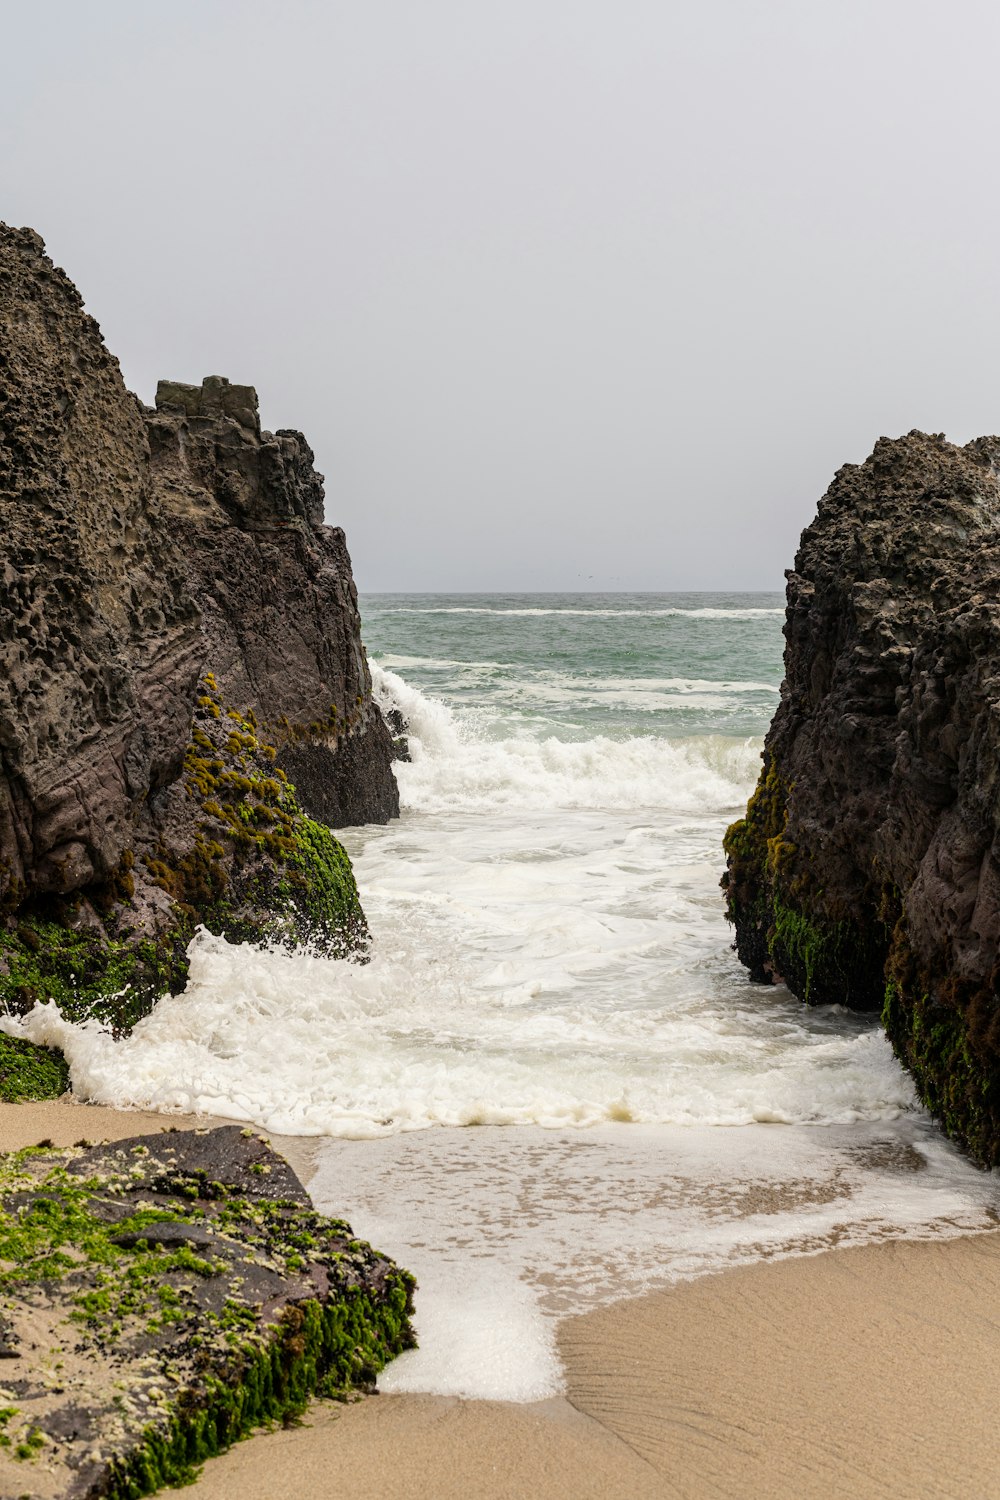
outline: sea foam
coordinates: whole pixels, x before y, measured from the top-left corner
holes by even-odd
[[[778,1131],[604,1126],[585,1133],[525,1130],[447,1132],[368,1143],[330,1142],[321,1147],[310,1191],[325,1210],[347,1214],[355,1230],[405,1262],[417,1275],[417,1350],[400,1357],[380,1378],[381,1389],[526,1402],[555,1394],[563,1382],[556,1347],[556,1321],[564,1316],[735,1265],[893,1238],[942,1238],[996,1226],[997,1182],[962,1159],[923,1119],[910,1117],[888,1124]]]
[[[702,735],[679,741],[649,736],[614,738],[604,735],[576,740],[535,733],[532,719],[522,716],[515,727],[504,721],[498,736],[493,717],[472,711],[462,714],[408,684],[400,675],[372,663],[374,693],[384,708],[399,708],[407,721],[411,762],[396,765],[402,805],[415,812],[491,810],[503,805],[519,809],[655,809],[706,814],[735,807],[756,775],[760,758],[760,741]]]
[[[376,691],[407,714],[413,761],[397,767],[405,815],[396,824],[345,833],[373,934],[371,962],[363,965],[297,952],[255,950],[200,933],[192,944],[190,979],[183,995],[164,999],[127,1039],[115,1041],[95,1024],[72,1026],[44,1004],[5,1028],[65,1048],[76,1093],[102,1102],[221,1113],[281,1132],[370,1138],[444,1125],[492,1124],[587,1128],[610,1120],[666,1124],[824,1123],[891,1119],[913,1108],[913,1089],[871,1020],[803,1008],[781,989],[753,990],[729,949],[718,888],[721,832],[744,801],[759,763],[759,743],[709,735],[681,743],[646,737],[569,742],[527,735],[487,738],[475,713],[463,715],[376,667]]]

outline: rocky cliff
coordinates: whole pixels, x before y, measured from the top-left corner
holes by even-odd
[[[301,433],[261,431],[254,389],[213,377],[196,387],[161,381],[153,411],[132,396],[71,281],[50,262],[34,232],[0,227],[0,556],[5,586],[0,608],[0,1004],[15,1011],[52,996],[72,1014],[96,1014],[124,1028],[161,993],[184,983],[186,945],[199,922],[234,939],[316,940],[332,952],[358,951],[365,942],[364,921],[346,856],[327,825],[386,820],[398,812],[390,735],[372,697],[344,532],[323,525],[323,482]]]
[[[881,439],[865,464],[841,468],[803,537],[787,587],[785,682],[765,747],[763,771],[746,815],[725,836],[728,870],[723,882],[740,957],[755,980],[784,980],[802,1000],[880,1011],[895,1051],[914,1076],[920,1095],[947,1131],[983,1164],[1000,1163],[1000,438],[981,438],[960,449],[937,436],[914,432],[896,441]]]

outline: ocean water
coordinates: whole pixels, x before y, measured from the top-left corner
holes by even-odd
[[[194,940],[189,984],[117,1044],[96,1026],[68,1027],[51,1007],[36,1007],[23,1030],[65,1047],[76,1092],[101,1102],[217,1113],[283,1133],[324,1138],[313,1188],[318,1202],[415,1268],[421,1281],[421,1349],[387,1371],[385,1387],[531,1399],[559,1388],[554,1323],[565,1311],[743,1260],[898,1234],[947,1234],[994,1226],[1000,1197],[994,1177],[973,1171],[935,1132],[876,1022],[836,1007],[805,1008],[782,988],[751,986],[733,954],[719,887],[723,830],[745,807],[782,677],[782,598],[777,595],[368,596],[361,607],[377,697],[407,717],[412,761],[396,765],[403,812],[398,824],[344,831],[374,938],[368,965],[234,947],[203,934]]]

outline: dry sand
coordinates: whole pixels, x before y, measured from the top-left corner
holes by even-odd
[[[996,1435],[996,1385],[1000,1362],[1000,1233],[926,1243],[892,1242],[740,1268],[565,1321],[559,1341],[567,1378],[566,1397],[531,1406],[412,1396],[373,1397],[343,1406],[316,1404],[301,1427],[259,1435],[208,1464],[195,1486],[165,1493],[183,1500],[423,1500],[588,1500],[609,1497],[676,1500],[985,1500],[1000,1496],[1000,1442]],[[0,1150],[48,1138],[58,1142],[153,1131],[188,1121],[59,1103],[0,1107]],[[274,1139],[304,1177],[309,1174],[310,1142]]]
[[[224,1118],[124,1110],[77,1102],[68,1095],[59,1100],[12,1104],[0,1102],[0,1152],[10,1151],[46,1140],[57,1146],[71,1145],[83,1140],[90,1142],[123,1139],[134,1135],[159,1133],[164,1130],[230,1125],[237,1122]],[[315,1142],[309,1138],[268,1136],[274,1145],[289,1161],[304,1184],[312,1174]]]

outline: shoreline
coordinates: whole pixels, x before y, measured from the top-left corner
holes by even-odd
[[[988,1314],[1000,1291],[1000,1229],[939,1240],[896,1239],[734,1267],[564,1318],[556,1331],[566,1390],[542,1402],[522,1403],[415,1394],[378,1395],[342,1405],[316,1401],[300,1427],[257,1434],[207,1464],[195,1485],[161,1494],[195,1500],[327,1500],[348,1491],[361,1500],[565,1500],[621,1494],[644,1500],[698,1500],[737,1494],[749,1500],[888,1500],[991,1493],[993,1373],[1000,1358],[1000,1326]],[[0,1151],[51,1139],[59,1143],[227,1123],[213,1117],[169,1115],[73,1103],[66,1100],[0,1105]],[[306,1183],[312,1175],[318,1138],[270,1137]]]

